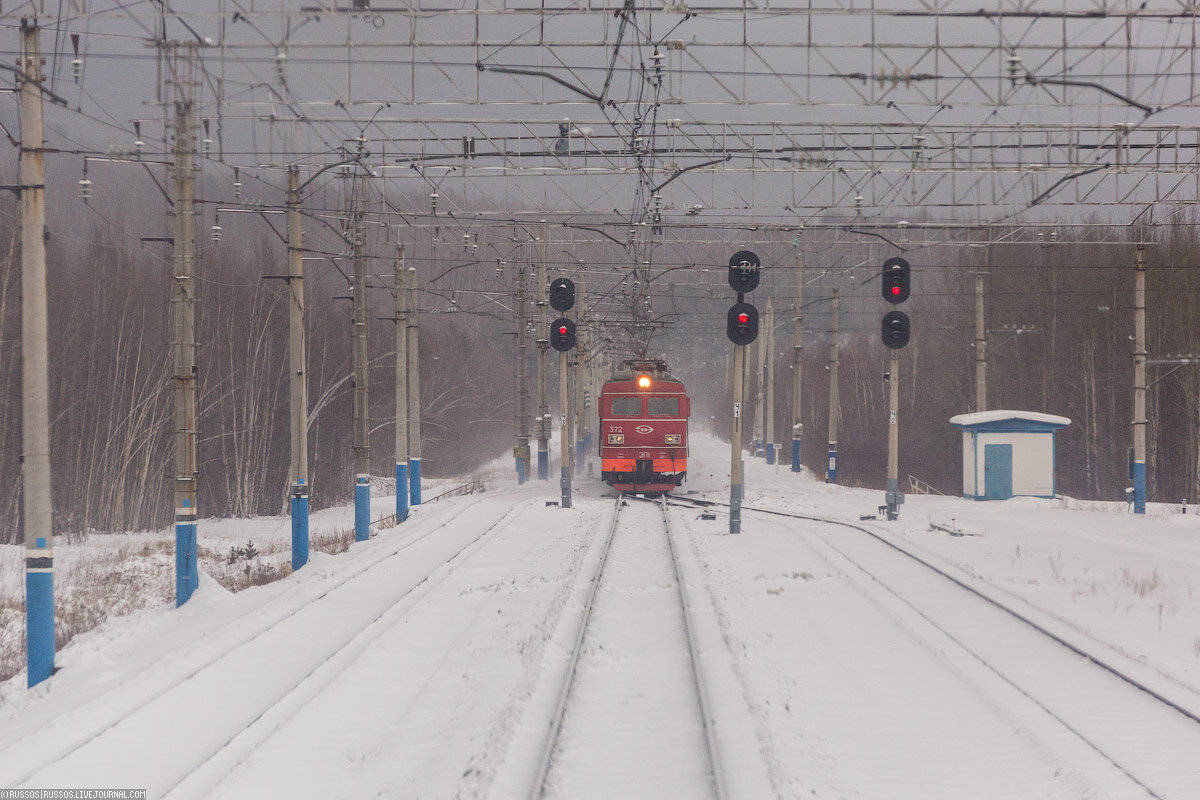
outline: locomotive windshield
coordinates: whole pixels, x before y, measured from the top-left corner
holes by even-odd
[[[616,396],[611,399],[611,413],[615,416],[633,416],[640,415],[642,411],[641,396],[625,397]]]
[[[679,417],[679,401],[677,397],[666,397],[658,396],[648,398],[648,412],[650,416],[662,416]]]

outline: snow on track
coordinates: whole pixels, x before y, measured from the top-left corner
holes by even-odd
[[[545,798],[694,798],[714,797],[715,792],[678,584],[660,508],[650,504],[630,503],[622,511],[592,612],[553,761],[546,777]]]

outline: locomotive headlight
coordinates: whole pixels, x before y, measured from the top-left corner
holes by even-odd
[[[637,382],[637,386],[642,389],[646,389],[650,388],[651,384],[651,380],[649,376],[642,375],[638,377]]]
[[[624,437],[622,433],[618,433],[616,434],[608,434],[608,444],[612,445],[617,444],[615,445],[624,444]]]
[[[677,445],[681,444],[681,434],[667,434],[665,437],[665,444],[671,445],[672,444]]]

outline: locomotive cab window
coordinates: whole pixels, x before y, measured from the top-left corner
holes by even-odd
[[[676,397],[648,397],[648,412],[650,416],[679,417],[679,399]]]
[[[618,396],[611,399],[611,413],[615,416],[636,416],[642,413],[641,397],[624,397]]]

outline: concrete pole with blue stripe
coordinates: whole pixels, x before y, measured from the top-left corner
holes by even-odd
[[[53,591],[53,526],[49,432],[48,326],[44,229],[45,211],[43,136],[42,63],[39,28],[35,19],[21,19],[22,51],[17,78],[20,95],[20,206],[22,286],[21,346],[22,358],[22,450],[21,469],[26,582],[27,669],[28,686],[33,686],[50,677],[54,669],[55,631]]]
[[[194,79],[195,59],[193,48],[178,48],[173,75],[175,85],[173,207],[173,259],[172,320],[174,411],[174,489],[176,524],[176,605],[180,606],[191,597],[198,585],[197,508],[197,430],[196,407],[197,372],[195,328],[195,306],[194,113],[191,91]]]
[[[398,244],[395,262],[394,275],[396,295],[395,361],[395,461],[396,515],[398,524],[407,520],[409,508],[408,444],[407,351],[407,324],[404,255],[404,244]]]
[[[305,295],[303,269],[303,239],[300,202],[299,169],[293,166],[288,171],[287,212],[288,230],[289,339],[290,395],[289,406],[290,428],[290,455],[292,570],[298,570],[307,563],[309,555],[309,489],[307,451],[308,407],[306,377]]]
[[[793,371],[791,471],[798,473],[802,471],[801,458],[801,443],[803,431],[802,414],[802,383],[801,376],[803,345],[803,266],[803,256],[799,249],[796,254],[797,276],[793,340],[792,367]],[[799,242],[798,237],[796,243],[798,248]]]
[[[1144,246],[1138,243],[1136,252],[1135,275],[1135,299],[1134,386],[1134,414],[1133,423],[1134,445],[1133,480],[1134,496],[1134,514],[1145,514],[1147,481],[1146,470],[1146,429],[1147,425],[1146,406],[1146,369],[1147,365]]]
[[[407,354],[408,382],[408,449],[410,505],[415,506],[421,504],[421,460],[422,450],[420,404],[419,358],[419,330],[418,309],[414,297],[414,275],[411,271],[406,282]]]
[[[355,510],[355,541],[364,541],[369,538],[370,518],[369,425],[368,313],[367,290],[367,261],[365,253],[365,236],[360,198],[356,195],[351,198],[353,271],[353,390],[354,406],[353,447],[355,466],[354,504]]]

